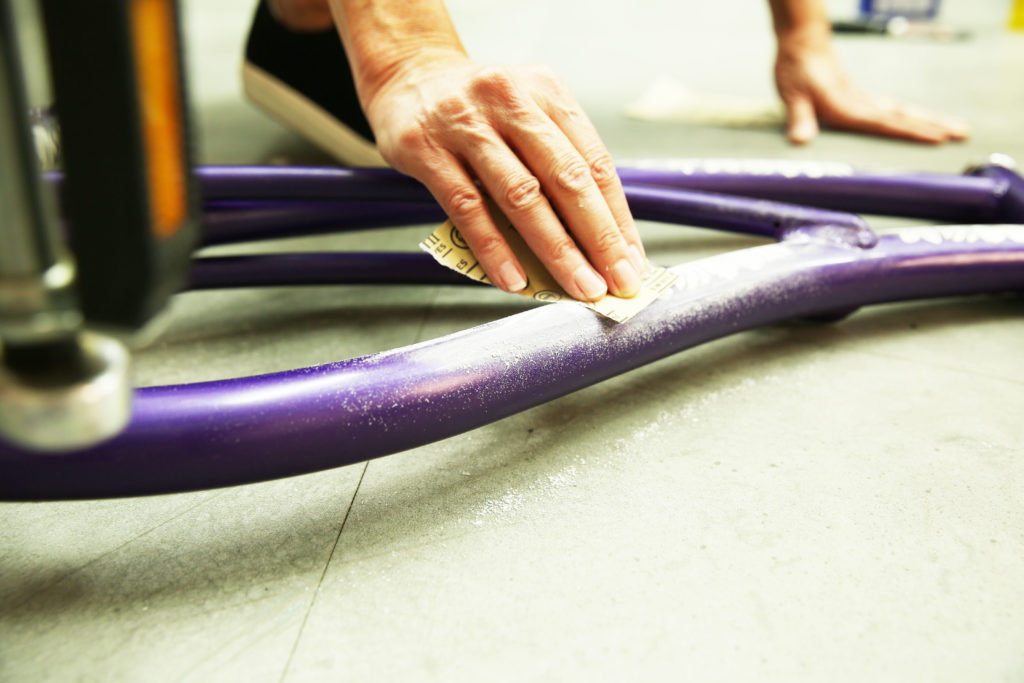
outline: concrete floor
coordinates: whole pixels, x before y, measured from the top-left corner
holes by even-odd
[[[197,493],[93,502],[0,505],[0,679],[5,681],[324,680],[867,680],[996,681],[1024,679],[1024,358],[1020,296],[879,306],[831,326],[783,325],[743,333],[681,354],[462,436],[375,461],[281,481]],[[736,0],[714,3],[649,2],[642,16],[624,3],[460,0],[451,7],[468,45],[482,59],[545,60],[567,77],[617,158],[727,156],[836,160],[871,166],[957,172],[968,162],[998,150],[1024,159],[1024,36],[1002,32],[1008,2],[948,2],[948,17],[977,31],[973,40],[958,44],[903,43],[871,38],[845,39],[838,48],[860,82],[972,120],[976,134],[968,143],[935,148],[828,132],[810,148],[790,148],[776,130],[736,130],[626,120],[621,111],[658,75],[668,75],[699,90],[770,98],[770,42],[763,8]],[[522,310],[528,303],[494,292],[457,288],[351,287],[183,294],[175,302],[164,333],[136,358],[143,385],[249,374],[337,360],[442,335]],[[327,158],[240,101],[236,73],[250,1],[185,4],[203,161],[323,163]],[[652,259],[666,265],[754,243],[743,238],[643,224]],[[412,250],[425,227],[294,241],[282,246]]]

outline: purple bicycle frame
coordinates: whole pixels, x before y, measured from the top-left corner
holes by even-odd
[[[741,167],[635,168],[620,170],[634,216],[775,237],[780,241],[675,266],[680,282],[666,295],[626,323],[614,324],[571,302],[547,305],[438,339],[336,363],[259,376],[137,390],[132,422],[122,434],[96,447],[60,454],[39,454],[0,444],[0,499],[41,500],[151,494],[247,483],[345,465],[415,447],[478,427],[682,350],[736,332],[797,317],[841,314],[869,304],[933,297],[1024,290],[1024,181],[1006,168],[987,165],[967,176],[870,174],[850,170],[801,172],[790,165],[778,173],[765,166],[749,173]],[[208,242],[213,243],[340,229],[404,225],[441,218],[423,187],[388,170],[210,168],[198,171],[206,196]],[[194,288],[315,283],[394,282],[381,268],[400,264],[401,282],[463,283],[424,254],[296,254],[196,259]],[[867,213],[905,215],[990,225],[902,228],[878,237],[860,217],[838,211],[856,207]],[[816,204],[819,208],[782,204],[780,200]]]

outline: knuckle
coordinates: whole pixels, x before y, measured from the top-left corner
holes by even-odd
[[[437,101],[433,109],[431,119],[434,121],[441,121],[449,123],[456,122],[465,122],[471,120],[476,114],[475,107],[464,97],[460,95],[449,95]]]
[[[513,176],[505,183],[504,196],[509,205],[516,209],[524,209],[535,205],[541,200],[542,196],[539,180],[532,176]]]
[[[616,168],[612,159],[608,154],[602,152],[592,156],[590,163],[590,172],[591,176],[599,186],[603,189],[616,185],[618,181],[618,177]]]
[[[547,249],[548,254],[551,260],[556,263],[567,263],[575,260],[578,250],[574,241],[566,235],[565,237],[557,239],[550,244]]]
[[[458,223],[462,219],[466,219],[483,208],[483,202],[479,194],[474,190],[468,187],[462,186],[454,189],[447,197],[447,207],[449,215],[452,218]]]
[[[499,235],[495,233],[474,236],[472,249],[474,253],[478,258],[487,259],[490,257],[496,258],[501,256],[506,249],[506,244],[503,238]]]
[[[530,108],[517,101],[506,102],[505,110],[501,114],[507,124],[519,130],[523,133],[535,137],[542,134],[543,128],[539,123],[537,116]]]
[[[421,126],[411,126],[398,132],[396,139],[399,147],[408,150],[418,150],[426,145],[426,136],[424,130]]]
[[[488,65],[480,68],[470,81],[470,88],[474,93],[487,99],[497,98],[510,99],[515,95],[516,87],[514,76],[508,68],[502,65]]]
[[[558,93],[562,101],[557,105],[559,118],[572,123],[582,122],[586,120],[586,116],[581,106],[573,100],[571,95],[566,88],[562,88]]]
[[[593,249],[595,254],[603,255],[612,253],[620,247],[622,242],[622,237],[617,228],[610,227],[600,231],[592,237],[592,241]]]
[[[485,138],[489,129],[488,125],[478,109],[461,96],[452,96],[440,101],[436,106],[431,121],[431,129],[435,131],[443,138],[448,138],[452,135],[467,138]]]
[[[563,82],[554,69],[547,64],[539,63],[531,63],[524,67],[536,78],[547,86],[560,89],[564,86]]]
[[[590,170],[584,160],[577,155],[573,154],[567,156],[555,166],[555,179],[559,186],[566,190],[577,194],[582,193],[589,187],[592,180]]]

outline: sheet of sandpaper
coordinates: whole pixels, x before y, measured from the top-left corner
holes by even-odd
[[[594,303],[575,300],[559,285],[529,248],[510,222],[493,203],[487,202],[496,225],[526,272],[527,288],[515,293],[542,302],[575,301],[617,322],[624,322],[654,301],[663,292],[674,284],[679,275],[649,262],[646,272],[641,275],[642,285],[640,292],[633,298],[622,298],[609,294]],[[492,284],[455,225],[449,219],[419,244],[420,248],[433,256],[439,263],[477,281]]]

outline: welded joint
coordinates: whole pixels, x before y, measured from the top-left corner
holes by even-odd
[[[994,222],[1019,223],[1024,223],[1024,180],[1018,172],[1019,166],[1013,158],[1004,154],[991,154],[985,163],[968,167],[965,171],[965,175],[984,177],[995,180],[1000,184],[996,191],[997,199],[997,215]]]

